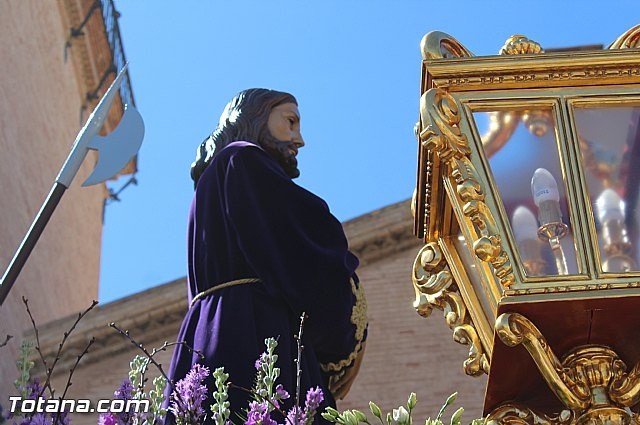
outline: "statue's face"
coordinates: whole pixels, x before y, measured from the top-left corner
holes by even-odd
[[[296,157],[300,147],[304,146],[304,142],[300,132],[300,115],[298,110],[298,106],[294,103],[284,103],[273,108],[269,116],[267,126],[272,139],[264,142],[264,147],[267,151],[283,168],[288,175],[292,178],[298,177],[300,173],[297,167],[297,161]]]

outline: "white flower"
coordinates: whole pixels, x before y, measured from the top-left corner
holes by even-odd
[[[402,406],[401,406],[397,409],[393,409],[392,417],[395,424],[402,425],[408,425],[410,421],[410,417],[408,411]]]

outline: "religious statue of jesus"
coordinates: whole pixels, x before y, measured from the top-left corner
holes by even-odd
[[[297,153],[305,145],[300,130],[300,116],[296,99],[291,94],[265,89],[248,89],[237,94],[225,108],[216,129],[199,147],[191,170],[195,191],[189,215],[188,236],[188,294],[189,306],[177,339],[203,354],[204,359],[183,345],[176,345],[168,375],[174,381],[183,378],[195,362],[213,369],[223,366],[236,386],[252,388],[256,372],[253,365],[263,351],[266,337],[278,338],[278,366],[282,371],[278,382],[291,392],[295,389],[297,347],[295,337],[302,312],[306,313],[301,364],[301,393],[317,386],[324,390],[325,400],[321,408],[335,405],[335,400],[345,396],[357,374],[364,350],[367,330],[366,305],[362,287],[355,272],[359,260],[349,249],[341,223],[331,214],[327,205],[322,199],[293,182],[299,175]],[[228,394],[232,410],[245,409],[252,395],[233,387]],[[215,388],[211,375],[206,382],[208,388]],[[214,402],[208,398],[202,404],[207,407]],[[325,420],[316,414],[317,424]]]

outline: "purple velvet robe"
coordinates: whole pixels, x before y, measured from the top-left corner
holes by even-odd
[[[234,141],[217,154],[198,181],[190,212],[188,232],[188,278],[189,302],[197,294],[219,284],[243,278],[259,278],[263,282],[227,287],[194,302],[184,318],[178,338],[204,354],[204,361],[181,345],[175,349],[168,375],[176,381],[184,377],[195,362],[213,369],[224,365],[232,383],[247,388],[252,388],[256,373],[254,362],[265,349],[264,340],[269,337],[278,338],[277,354],[281,375],[278,380],[292,396],[285,408],[290,408],[295,393],[297,345],[295,341],[301,312],[307,313],[303,339],[301,401],[309,387],[321,386],[326,399],[320,410],[335,403],[327,387],[331,372],[324,372],[319,364],[337,363],[352,356],[365,336],[352,319],[356,298],[351,279],[359,286],[355,272],[359,259],[349,251],[341,224],[331,213],[323,200],[294,183],[268,154],[254,143]],[[243,391],[230,389],[231,410],[244,413],[251,396]],[[211,376],[206,383],[211,393],[215,387]],[[210,396],[203,404],[207,410],[214,400]],[[318,413],[316,423],[324,421]],[[212,423],[209,412],[207,423]]]

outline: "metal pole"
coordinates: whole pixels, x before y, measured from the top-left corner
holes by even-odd
[[[55,182],[45,201],[15,254],[8,268],[4,274],[0,283],[0,306],[2,305],[38,240],[64,193],[66,188],[62,183]]]

